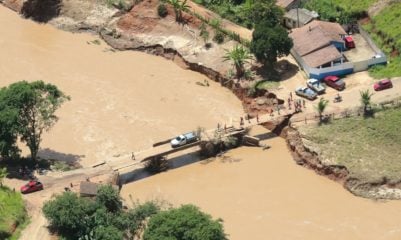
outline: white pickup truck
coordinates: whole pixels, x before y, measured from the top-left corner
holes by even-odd
[[[185,145],[190,143],[195,142],[199,140],[199,138],[194,132],[190,132],[177,136],[176,138],[172,139],[170,143],[171,143],[171,147],[174,148]]]

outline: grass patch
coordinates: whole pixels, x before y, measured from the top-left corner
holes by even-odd
[[[278,81],[271,81],[267,80],[263,80],[258,82],[257,81],[256,88],[260,90],[266,89],[265,90],[275,89],[279,87],[280,86],[280,82]]]
[[[18,239],[19,235],[21,231],[28,223],[28,219],[23,200],[21,195],[19,192],[15,192],[6,187],[0,187],[0,239]]]
[[[356,20],[367,15],[367,9],[373,4],[379,0],[356,0],[352,1],[348,0],[310,0],[304,3],[304,7],[311,10],[318,12],[322,20],[332,21],[336,21],[342,23],[348,23]]]
[[[389,77],[394,77],[401,76],[401,56],[399,55],[401,51],[401,2],[397,2],[390,5],[383,9],[380,13],[373,17],[368,24],[363,25],[363,28],[368,31],[375,42],[386,54],[389,58],[389,63],[385,66],[376,66],[370,69],[370,73],[372,77],[378,78]]]
[[[389,61],[387,65],[376,65],[369,69],[369,74],[376,79],[388,77],[388,78],[397,77],[401,76],[401,56],[396,56],[398,57],[390,57]]]
[[[310,140],[317,145],[321,149],[323,159],[327,159],[334,164],[339,164],[345,166],[349,170],[351,175],[367,181],[376,181],[385,177],[391,181],[397,181],[401,179],[401,128],[399,124],[401,121],[401,108],[380,111],[372,118],[353,117],[336,120],[331,123],[317,127],[305,127],[300,130],[304,133],[306,139]]]

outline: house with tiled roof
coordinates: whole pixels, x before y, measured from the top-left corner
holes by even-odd
[[[326,76],[333,75],[339,76],[348,74],[359,71],[363,71],[376,64],[386,64],[387,60],[385,55],[374,43],[367,33],[360,29],[360,33],[353,35],[352,37],[347,35],[342,26],[337,23],[314,20],[302,27],[292,29],[289,35],[292,38],[294,45],[290,52],[302,68],[310,78],[322,79]],[[344,40],[349,38],[358,39],[352,48]]]
[[[345,43],[343,39],[346,33],[342,27],[337,23],[336,23],[315,20],[310,23],[302,27],[294,29],[292,31],[289,35],[293,40],[294,45],[291,51],[292,54],[300,64],[303,69],[308,73],[309,69],[331,67],[341,65],[345,62],[342,52],[346,50]],[[342,70],[341,74],[347,74],[352,72],[352,66],[347,66],[349,67]],[[320,77],[315,76],[316,78]]]
[[[310,11],[306,9],[302,8],[296,8],[288,11],[284,16],[284,25],[289,29],[301,27],[311,22],[319,17],[318,13],[314,11]]]
[[[301,0],[277,0],[276,4],[281,7],[283,8],[287,11],[288,11],[293,8],[297,8],[295,7],[299,6]]]

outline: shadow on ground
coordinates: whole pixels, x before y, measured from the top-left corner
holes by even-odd
[[[287,80],[291,78],[297,74],[300,68],[296,65],[291,63],[287,60],[283,59],[275,63],[273,69],[268,69],[268,68],[264,66],[259,64],[255,65],[252,66],[252,70],[256,72],[256,74],[262,77],[262,79],[272,81],[282,81]]]
[[[74,165],[79,163],[78,162],[82,159],[81,158],[85,157],[85,155],[72,154],[66,153],[62,153],[54,150],[52,149],[47,148],[39,150],[38,155],[40,158],[50,160],[62,161],[70,165]]]

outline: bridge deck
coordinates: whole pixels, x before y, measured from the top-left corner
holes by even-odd
[[[115,171],[119,171],[123,169],[125,172],[128,168],[132,171],[138,168],[143,168],[143,163],[149,160],[154,157],[163,156],[178,152],[187,149],[198,146],[200,145],[201,141],[199,141],[175,148],[172,148],[168,140],[167,140],[154,144],[152,148],[139,152],[134,153],[135,158],[133,159],[127,155],[123,159],[110,162],[107,164]],[[244,119],[241,126],[240,121],[234,122],[232,126],[226,127],[226,131],[222,128],[218,129],[212,129],[202,132],[201,139],[206,141],[215,138],[215,133],[217,132],[221,134],[221,137],[225,137],[240,134],[244,132],[246,128],[261,124],[275,120],[278,117],[285,116],[290,113],[286,111],[281,111],[282,114],[275,117],[268,114],[262,115],[257,118],[254,118],[247,120]]]

